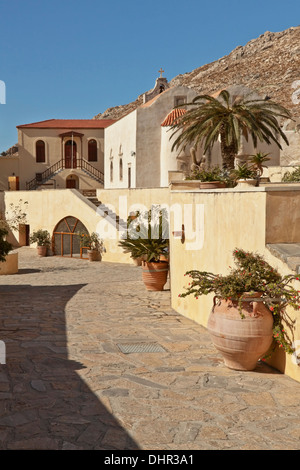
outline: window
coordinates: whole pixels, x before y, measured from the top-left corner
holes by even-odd
[[[41,140],[38,140],[36,143],[36,162],[41,163],[45,162],[45,142]]]
[[[119,165],[119,176],[121,182],[123,179],[123,162],[122,158],[120,158]]]
[[[174,107],[181,106],[179,105],[184,105],[186,102],[186,96],[175,96],[174,101]]]
[[[113,162],[111,159],[110,166],[110,182],[113,182]]]
[[[97,161],[97,143],[95,139],[90,139],[88,143],[88,160],[89,162],[93,162]]]
[[[59,256],[76,257],[80,257],[80,233],[90,234],[86,228],[81,221],[76,218],[77,217],[69,216],[61,220],[56,226],[53,233],[53,250],[54,254]]]

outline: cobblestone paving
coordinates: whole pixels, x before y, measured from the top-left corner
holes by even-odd
[[[238,372],[227,369],[212,345],[205,329],[170,309],[170,291],[147,293],[141,280],[140,267],[57,257],[38,258],[34,248],[19,248],[19,274],[0,277],[0,339],[6,344],[6,365],[0,365],[0,449],[16,449],[195,450],[264,450],[300,450],[300,384],[261,363],[254,372]],[[135,343],[145,347],[154,343],[162,347],[164,351],[124,353],[119,349],[122,345]]]

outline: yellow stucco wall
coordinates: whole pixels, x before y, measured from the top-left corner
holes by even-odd
[[[186,230],[185,243],[171,235],[170,241],[171,259],[171,272],[176,272],[176,276],[172,276],[172,305],[179,312],[206,326],[207,321],[211,308],[211,298],[206,297],[197,301],[192,298],[179,299],[178,294],[184,291],[183,287],[186,281],[184,277],[185,272],[192,269],[205,270],[226,275],[232,263],[232,251],[237,247],[252,251],[265,251],[265,208],[266,192],[239,192],[235,191],[223,192],[185,192],[184,197],[185,212],[187,217],[189,205],[192,209],[193,224],[195,232],[198,218],[198,226],[197,231],[202,230],[202,235],[198,243],[193,246],[193,240],[187,232],[188,224],[183,221]],[[174,190],[171,194],[171,204],[180,204],[183,199],[183,192]],[[203,211],[203,219],[199,219],[200,215],[196,216],[196,207]]]
[[[172,234],[170,239],[171,261],[171,288],[172,306],[175,310],[201,324],[206,327],[212,304],[213,295],[203,296],[197,300],[193,297],[181,298],[177,296],[183,292],[189,280],[183,275],[190,269],[206,270],[215,273],[226,274],[233,262],[232,252],[236,247],[256,252],[264,256],[266,260],[283,274],[291,274],[291,270],[280,260],[272,255],[266,247],[266,234],[271,232],[266,226],[266,220],[279,227],[279,221],[282,215],[283,206],[285,206],[285,216],[284,221],[290,228],[297,215],[288,209],[291,200],[298,201],[300,197],[299,189],[292,194],[288,192],[278,195],[279,206],[274,205],[275,193],[270,197],[268,192],[256,190],[243,192],[232,190],[210,192],[186,192],[183,197],[182,191],[175,191],[171,193],[170,201],[171,205],[177,203],[192,204],[194,217],[193,225],[196,224],[195,211],[196,205],[202,205],[204,215],[203,220],[203,235],[198,248],[192,249],[188,248],[187,237],[184,244]],[[281,352],[277,352],[269,361],[271,365],[300,382],[300,369],[294,356],[287,356]],[[293,310],[287,312],[295,322],[294,341],[300,340],[299,320],[299,314]],[[278,228],[275,242],[286,241],[286,227],[283,225],[281,232]],[[202,228],[200,223],[198,230]]]
[[[168,188],[145,188],[141,189],[137,188],[131,189],[97,189],[97,198],[106,205],[110,203],[121,217],[127,217],[128,213],[136,207],[144,207],[150,210],[151,205],[160,204],[169,204],[170,193]]]
[[[68,216],[73,216],[79,219],[85,226],[90,233],[99,230],[105,230],[107,224],[103,223],[103,219],[97,212],[97,208],[76,190],[70,189],[62,190],[23,191],[14,191],[2,193],[2,211],[11,214],[10,204],[12,203],[18,207],[20,200],[28,202],[27,211],[27,222],[30,227],[30,233],[39,229],[47,229],[52,236],[55,227],[60,220]],[[117,238],[113,239],[106,239],[105,242],[106,253],[102,256],[105,261],[118,262],[131,262],[128,255],[123,253],[121,249],[117,246]],[[15,238],[10,240],[17,246],[18,240],[18,233],[14,233]]]
[[[9,176],[14,175],[12,174],[19,175],[19,157],[11,157],[13,156],[8,157],[0,156],[0,190],[8,191],[8,180]]]
[[[300,191],[292,191],[289,187],[285,187],[286,190],[269,191],[267,194],[266,219],[266,243],[300,243]]]

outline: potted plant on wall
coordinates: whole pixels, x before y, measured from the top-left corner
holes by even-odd
[[[250,157],[249,163],[251,163],[253,169],[256,173],[257,177],[261,180],[263,174],[264,168],[268,168],[264,165],[265,162],[270,160],[269,153],[257,152],[256,154],[250,155],[251,159]]]
[[[89,261],[101,261],[102,259],[102,253],[106,251],[105,250],[103,241],[95,231],[90,234],[84,232],[79,234],[80,238],[80,243],[81,247],[83,247],[88,248],[87,253],[88,251],[88,255]]]
[[[283,182],[291,183],[295,183],[300,182],[300,167],[297,167],[292,170],[294,171],[289,172],[285,172],[282,179]]]
[[[225,188],[227,185],[227,176],[224,170],[217,166],[209,169],[200,168],[190,173],[186,178],[186,180],[200,181],[199,185],[200,189],[204,189]]]
[[[233,180],[237,185],[237,187],[241,187],[254,186],[257,184],[257,176],[256,171],[252,168],[254,167],[249,167],[246,163],[242,165],[238,165],[231,173],[231,176]]]
[[[292,341],[287,331],[288,319],[285,307],[290,306],[295,309],[299,309],[300,299],[299,291],[292,286],[299,277],[291,275],[283,276],[275,269],[266,262],[262,256],[241,249],[237,249],[232,253],[237,267],[231,268],[228,275],[218,275],[208,272],[195,270],[185,273],[191,280],[186,290],[180,297],[192,295],[197,298],[202,295],[215,294],[213,301],[213,307],[209,317],[207,326],[215,346],[223,355],[225,364],[230,368],[238,370],[253,370],[256,366],[257,360],[265,355],[277,344],[289,354],[293,353]]]
[[[37,249],[38,255],[43,257],[47,255],[47,251],[49,246],[50,246],[50,235],[48,231],[46,230],[40,229],[38,230],[33,232],[31,236],[30,237],[30,243],[37,243]]]
[[[154,207],[152,210],[142,212],[130,225],[127,231],[126,239],[121,240],[119,244],[123,249],[125,253],[129,253],[133,259],[142,259],[142,278],[147,290],[156,291],[161,291],[166,283],[169,269],[168,255],[169,251],[169,234],[168,215],[166,210],[162,210],[158,207]]]

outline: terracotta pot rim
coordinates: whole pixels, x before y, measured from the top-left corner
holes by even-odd
[[[240,295],[237,299],[239,300],[241,298],[245,298],[260,297],[264,294],[263,293],[262,291],[247,291],[249,292],[245,292],[241,294]]]
[[[219,296],[216,295],[214,298],[219,300],[220,302],[221,300],[228,301],[238,301],[242,298],[249,298],[256,297],[260,297],[263,295],[263,291],[247,291],[249,292],[244,292],[239,295],[237,295],[234,297],[229,297],[227,298]]]

